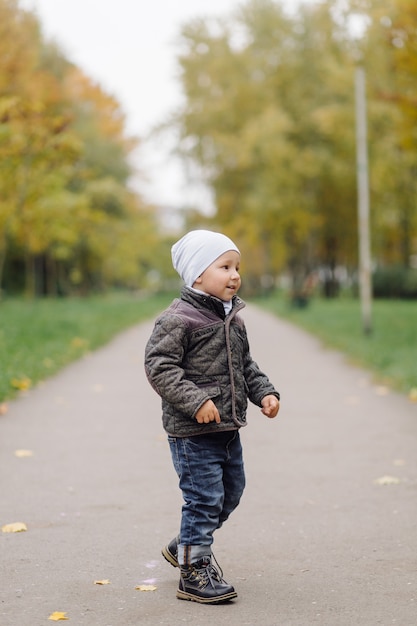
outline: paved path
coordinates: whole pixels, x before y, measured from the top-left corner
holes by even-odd
[[[181,500],[160,420],[159,400],[145,380],[142,363],[144,346],[153,323],[144,323],[119,336],[107,346],[70,367],[10,405],[8,414],[0,417],[0,525],[25,521],[28,532],[0,534],[0,626],[46,626],[53,611],[65,612],[73,626],[200,625],[261,626],[417,626],[417,407],[403,397],[376,387],[367,373],[347,365],[339,354],[324,349],[311,336],[250,306],[245,312],[254,357],[282,392],[281,417],[271,421],[251,406],[249,426],[242,431],[248,483],[241,505],[217,536],[214,550],[228,580],[234,584],[240,597],[232,604],[215,607],[180,601],[175,598],[178,573],[160,557],[160,547],[177,532]],[[399,484],[381,485],[374,481],[386,476],[399,479]],[[14,456],[17,449],[32,450],[34,456],[21,458]],[[157,591],[138,591],[136,585],[155,584]],[[108,579],[111,584],[98,586],[95,581]]]

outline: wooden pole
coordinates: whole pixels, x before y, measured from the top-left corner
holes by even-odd
[[[360,295],[363,329],[365,334],[370,334],[372,330],[372,289],[371,266],[370,239],[369,216],[369,192],[368,169],[367,142],[366,101],[366,81],[364,68],[357,65],[355,77],[356,113],[356,144],[358,199],[358,227],[359,249],[359,291]]]

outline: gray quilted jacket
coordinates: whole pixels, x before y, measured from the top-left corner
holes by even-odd
[[[191,436],[204,433],[234,430],[246,425],[246,415],[248,400],[261,407],[261,401],[266,395],[273,394],[279,398],[279,394],[266,376],[251,357],[244,322],[238,313],[246,304],[238,297],[234,295],[232,311],[226,316],[221,301],[214,297],[198,293],[187,287],[183,287],[180,299],[175,299],[171,304],[157,319],[145,351],[145,370],[149,382],[162,399],[163,425],[168,434],[178,437]],[[212,399],[220,413],[221,423],[199,424],[195,419],[196,412],[208,399]]]

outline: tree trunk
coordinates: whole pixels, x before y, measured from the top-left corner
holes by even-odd
[[[35,258],[31,253],[27,251],[25,258],[25,293],[26,297],[30,298],[34,298],[35,294],[36,286],[36,277]]]
[[[0,247],[0,299],[1,299],[3,280],[4,270],[7,252],[7,245],[5,239],[4,237]]]

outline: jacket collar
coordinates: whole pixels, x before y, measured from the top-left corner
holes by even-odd
[[[199,293],[187,286],[183,286],[181,290],[181,299],[199,308],[205,308],[214,312],[224,320],[226,316],[223,303],[220,299],[203,293]],[[229,315],[232,315],[245,306],[244,301],[239,296],[234,295],[232,299],[232,309]]]

